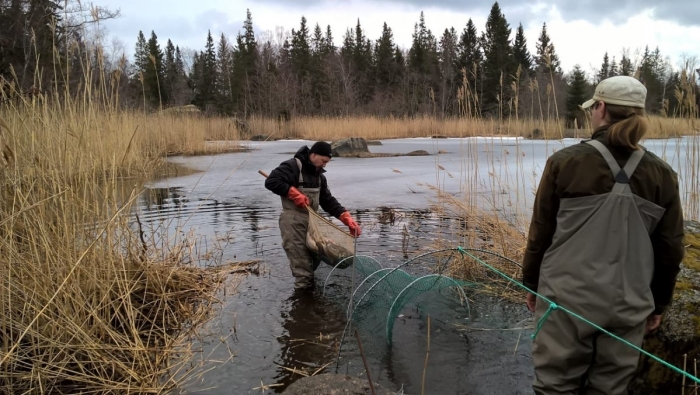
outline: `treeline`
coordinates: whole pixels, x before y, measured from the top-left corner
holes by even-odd
[[[648,112],[676,116],[697,112],[698,98],[695,64],[688,62],[682,70],[674,70],[658,49],[647,49],[635,59],[625,50],[619,58],[606,53],[599,69],[590,77],[579,65],[566,74],[544,23],[537,39],[535,54],[529,52],[522,25],[518,25],[511,41],[512,30],[498,3],[494,3],[482,34],[470,18],[460,32],[454,28],[445,29],[439,37],[426,27],[423,12],[415,25],[411,47],[405,51],[396,45],[391,28],[385,23],[380,36],[374,40],[367,38],[360,23],[344,32],[341,46],[336,46],[331,27],[311,26],[303,16],[299,26],[289,32],[268,33],[256,36],[249,10],[241,32],[233,40],[225,34],[215,37],[209,31],[202,51],[183,51],[168,38],[163,49],[154,30],[148,37],[139,31],[132,64],[124,56],[118,61],[107,62],[99,46],[90,51],[83,46],[65,45],[66,41],[83,42],[74,30],[71,37],[59,28],[48,29],[37,8],[59,20],[60,2],[44,0],[0,0],[0,55],[0,75],[8,81],[14,77],[22,87],[37,86],[37,76],[30,71],[41,69],[44,86],[68,84],[70,89],[79,92],[80,75],[109,76],[104,80],[93,78],[90,83],[105,83],[120,94],[121,105],[151,109],[195,103],[205,113],[246,117],[254,114],[275,117],[281,114],[314,115],[413,115],[553,118],[558,115],[581,124],[583,116],[577,106],[591,96],[594,84],[610,75],[629,75],[640,79],[648,88],[647,108]],[[31,21],[32,42],[42,56],[32,63],[34,51],[26,51],[28,29],[20,30],[16,23],[9,30],[5,21],[14,21],[16,12],[25,13],[24,20]],[[54,43],[62,43],[71,53],[57,58],[77,61],[55,67],[57,56],[47,56]],[[14,4],[23,4],[19,12]],[[18,68],[24,70],[21,77],[17,73]],[[51,79],[54,69],[60,72]]]

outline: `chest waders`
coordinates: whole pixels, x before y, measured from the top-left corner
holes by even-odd
[[[321,261],[309,250],[306,244],[306,239],[309,217],[307,209],[297,207],[288,197],[281,197],[283,210],[279,218],[279,225],[284,249],[290,264],[291,273],[295,278],[295,288],[304,288],[313,285],[314,273]],[[319,206],[320,182],[316,183],[319,187],[313,188],[306,187],[307,183],[304,180],[301,161],[297,158],[296,159],[299,170],[298,190],[309,198],[311,209],[318,211]]]
[[[646,319],[653,311],[655,306],[650,287],[654,271],[654,256],[650,235],[665,212],[663,208],[632,193],[628,182],[644,154],[644,150],[637,150],[630,157],[622,170],[608,149],[600,141],[590,140],[585,142],[596,148],[606,161],[616,181],[611,192],[599,195],[561,199],[557,217],[557,225],[552,244],[545,254],[540,271],[538,293],[580,315],[637,346],[641,346]],[[555,309],[547,318],[533,343],[532,355],[535,368],[535,394],[616,395],[627,394],[627,385],[634,376],[640,353],[619,341],[599,333],[593,327]],[[535,315],[535,323],[546,313],[550,306],[538,299]]]

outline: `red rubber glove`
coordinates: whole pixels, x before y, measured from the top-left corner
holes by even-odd
[[[347,210],[340,215],[339,220],[345,224],[350,230],[351,235],[354,237],[359,237],[361,233],[361,229],[360,227],[351,216]]]
[[[310,205],[310,202],[307,196],[302,193],[295,187],[290,187],[287,197],[292,200],[295,205],[300,208],[304,208]]]

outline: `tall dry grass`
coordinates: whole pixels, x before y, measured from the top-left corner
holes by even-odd
[[[481,136],[521,137],[531,139],[544,139],[555,140],[565,138],[588,138],[592,132],[589,128],[571,129],[564,128],[564,121],[545,121],[527,118],[502,121],[491,119],[468,117],[458,117],[440,118],[429,115],[421,115],[414,117],[385,117],[363,116],[337,117],[312,117],[306,116],[294,118],[287,122],[280,122],[276,119],[254,116],[249,121],[252,134],[269,136],[273,139],[335,140],[350,137],[360,137],[372,140],[383,139],[429,137],[448,137],[459,138]],[[652,128],[648,138],[657,139],[676,138],[697,133],[700,123],[691,122],[687,119],[649,116]]]
[[[221,287],[236,283],[227,266],[201,267],[193,235],[175,238],[161,231],[159,237],[147,237],[131,212],[143,188],[143,181],[164,165],[167,155],[238,150],[238,132],[227,120],[121,111],[107,89],[94,89],[77,98],[58,91],[32,97],[0,96],[0,392],[9,394],[32,393],[80,393],[113,394],[166,392],[197,373],[188,357],[193,354],[188,339],[207,322]],[[231,146],[209,145],[207,140],[231,140]],[[207,256],[220,256],[213,251],[207,251]],[[3,85],[0,92],[12,92]]]

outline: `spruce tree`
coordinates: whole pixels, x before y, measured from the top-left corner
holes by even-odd
[[[560,63],[560,61],[546,29],[546,23],[544,23],[538,41],[536,45],[537,53],[535,60],[536,67],[538,72],[547,74],[551,73],[558,74],[562,74]]]
[[[391,85],[395,80],[394,72],[395,50],[395,45],[393,39],[393,34],[391,28],[384,22],[380,38],[376,41],[374,53],[375,65],[375,78],[380,89],[385,89]]]
[[[630,59],[626,53],[623,53],[620,63],[620,75],[629,76],[631,76],[633,72],[633,67],[631,59]]]
[[[440,49],[439,56],[439,68],[441,80],[441,86],[440,88],[442,113],[454,113],[457,109],[453,100],[456,94],[457,81],[460,74],[459,70],[455,68],[457,56],[457,51],[458,39],[456,30],[453,27],[444,31],[439,44]]]
[[[524,33],[523,27],[521,22],[518,27],[515,38],[513,46],[513,50],[514,58],[516,62],[521,68],[521,75],[525,76],[529,75],[532,71],[532,57],[527,48],[527,42]]]
[[[615,56],[613,56],[610,66],[609,74],[608,76],[610,77],[615,76],[619,74],[618,66],[615,59]]]
[[[590,98],[590,87],[585,73],[577,63],[569,79],[567,89],[566,107],[567,115],[567,122],[573,123],[575,120],[578,127],[583,127],[584,119],[585,119],[583,111],[578,107]]]
[[[466,73],[466,77],[468,89],[473,97],[477,97],[477,93],[480,92],[480,81],[482,77],[482,67],[483,57],[480,45],[480,41],[476,27],[470,17],[460,37],[457,49],[456,69],[459,71],[457,85],[463,87],[465,77],[462,73]],[[467,88],[465,85],[463,88]]]
[[[192,102],[205,111],[211,111],[216,103],[216,94],[217,90],[216,83],[218,79],[217,74],[217,70],[216,53],[214,41],[210,31],[208,31],[206,43],[204,52],[200,52],[196,73],[196,78],[195,82],[196,86],[195,96]]]
[[[149,51],[148,44],[142,31],[139,31],[135,48],[134,60],[134,65],[137,72],[142,74],[146,72],[146,68],[149,61]]]
[[[301,80],[309,76],[310,69],[311,53],[309,31],[307,25],[307,19],[302,15],[299,31],[292,30],[292,35],[291,50],[290,52],[292,68],[298,79]]]
[[[597,75],[597,79],[596,82],[599,82],[606,79],[607,78],[611,75],[610,70],[610,66],[608,53],[606,51],[605,53],[601,67]]]
[[[324,39],[324,46],[322,49],[323,54],[326,55],[335,54],[337,50],[337,48],[334,43],[333,37],[330,25],[327,25],[326,31]]]
[[[217,90],[215,98],[219,112],[226,115],[231,115],[233,111],[234,98],[231,75],[233,66],[233,58],[232,49],[226,36],[222,33],[217,47],[216,60],[217,79],[216,84]]]
[[[484,51],[484,72],[482,107],[482,111],[493,116],[507,115],[512,95],[511,82],[517,68],[513,55],[513,50],[510,44],[510,38],[511,30],[497,2],[492,7],[486,25],[485,33],[482,38],[482,43]]]
[[[167,103],[167,93],[165,87],[164,55],[158,43],[156,33],[152,31],[151,36],[148,42],[148,55],[146,67],[144,75],[144,82],[147,99],[154,105],[164,104]]]

